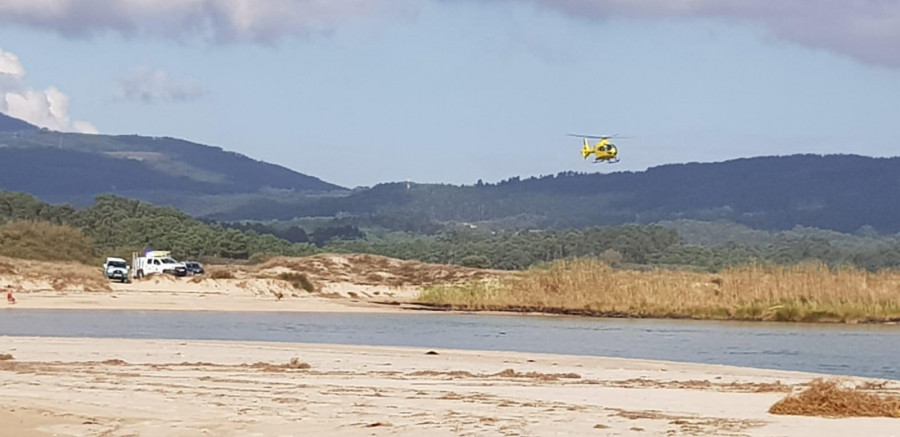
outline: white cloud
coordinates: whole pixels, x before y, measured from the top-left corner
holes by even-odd
[[[12,23],[47,29],[66,35],[87,37],[95,34],[111,32],[123,35],[178,40],[201,40],[222,43],[273,43],[287,37],[302,37],[329,32],[340,25],[355,20],[414,11],[426,0],[0,0],[0,23]],[[522,2],[535,4],[580,18],[595,19],[608,17],[659,18],[706,17],[753,24],[766,30],[773,37],[812,48],[826,50],[872,64],[900,67],[900,1],[893,0],[531,0],[469,0],[475,2]]]
[[[484,2],[509,1],[525,1],[577,17],[592,19],[613,17],[650,18],[677,18],[700,17],[723,19],[748,23],[762,27],[773,37],[815,49],[820,49],[847,56],[867,63],[900,68],[900,1],[890,0],[779,0],[775,1],[763,0],[479,0]]]
[[[132,71],[120,79],[117,84],[119,98],[127,100],[138,100],[146,103],[167,102],[180,102],[198,99],[204,96],[207,92],[202,86],[192,79],[171,79],[165,70],[142,67]]]
[[[329,31],[337,25],[348,20],[372,17],[388,11],[405,10],[404,4],[414,4],[414,0],[393,0],[389,2],[377,0],[114,0],[0,0],[0,20],[51,29],[66,35],[84,36],[107,31],[128,35],[181,39],[201,38],[218,42],[272,42],[288,36],[302,36]]]
[[[52,86],[42,91],[33,89],[24,82],[25,71],[15,54],[0,49],[0,111],[10,116],[24,120],[37,126],[59,131],[73,131],[85,133],[97,133],[97,129],[89,123],[84,121],[71,121],[68,114],[69,98],[56,88]]]
[[[17,79],[24,76],[24,70],[17,56],[12,53],[0,50],[0,75],[10,76],[10,78]]]

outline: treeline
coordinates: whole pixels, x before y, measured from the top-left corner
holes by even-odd
[[[211,222],[219,225],[227,229],[233,229],[245,232],[252,232],[258,234],[269,234],[292,243],[309,243],[321,248],[334,239],[347,240],[364,239],[366,234],[356,226],[352,225],[335,223],[330,225],[321,226],[308,233],[303,227],[292,225],[285,227],[273,226],[255,222]]]
[[[462,230],[446,232],[433,237],[422,236],[390,241],[371,241],[365,240],[333,241],[324,248],[330,251],[354,253],[370,253],[405,259],[499,269],[522,269],[538,264],[566,258],[596,257],[612,265],[635,267],[687,267],[708,271],[717,271],[727,267],[748,264],[775,265],[788,265],[817,260],[834,267],[850,265],[873,271],[900,267],[900,243],[893,239],[887,239],[881,244],[853,248],[835,245],[825,239],[805,237],[780,239],[766,244],[746,245],[731,243],[707,247],[686,244],[674,229],[643,225],[627,225],[616,227],[598,227],[579,230],[533,231],[493,234]]]
[[[395,241],[370,241],[364,240],[334,241],[326,248],[339,252],[369,253],[404,259],[413,259],[436,263],[458,264],[471,267],[513,270],[526,268],[538,263],[573,257],[601,257],[611,263],[650,264],[670,247],[681,244],[677,232],[655,226],[622,226],[566,231],[532,231],[489,234],[461,229],[452,230],[433,237],[418,237]]]
[[[132,252],[147,249],[160,249],[171,250],[177,256],[183,258],[213,257],[235,259],[246,259],[255,254],[275,254],[295,256],[313,253],[316,247],[307,243],[293,243],[272,235],[227,228],[217,224],[204,223],[172,208],[153,206],[142,202],[109,195],[98,196],[92,206],[80,210],[67,205],[53,205],[45,203],[30,195],[0,191],[0,223],[20,221],[40,221],[58,225],[64,225],[79,230],[92,241],[97,256],[114,255],[126,256]]]
[[[311,230],[295,225],[283,227],[258,223],[214,223],[200,221],[174,209],[108,195],[98,196],[92,206],[80,209],[65,205],[47,204],[27,194],[0,192],[0,224],[6,223],[0,233],[0,245],[21,250],[35,245],[29,242],[43,235],[58,246],[81,240],[67,231],[54,230],[54,238],[45,228],[14,225],[22,221],[41,222],[74,228],[88,239],[98,257],[113,255],[127,256],[130,252],[148,249],[171,250],[179,258],[212,258],[245,259],[275,255],[300,256],[320,252],[368,253],[404,259],[498,269],[522,269],[559,259],[594,257],[613,265],[636,267],[668,266],[687,267],[713,271],[740,264],[793,264],[809,260],[818,260],[832,266],[852,265],[872,270],[900,267],[900,240],[892,237],[871,240],[873,244],[859,245],[834,244],[827,239],[814,237],[779,237],[762,244],[738,244],[733,242],[711,246],[688,245],[675,229],[652,225],[631,225],[563,230],[539,230],[500,232],[469,225],[448,226],[433,234],[395,232],[380,236],[365,233],[359,228],[335,218]],[[86,256],[80,250],[78,259]],[[24,232],[31,240],[23,239]]]

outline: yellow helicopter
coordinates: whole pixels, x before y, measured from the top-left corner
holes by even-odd
[[[582,155],[585,160],[592,154],[594,155],[594,163],[605,162],[611,164],[619,162],[617,155],[618,151],[616,146],[610,140],[610,138],[622,138],[615,135],[608,135],[600,136],[573,134],[569,134],[569,136],[581,137],[583,141]],[[588,139],[599,139],[592,147],[589,143]]]

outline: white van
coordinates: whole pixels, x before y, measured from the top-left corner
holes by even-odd
[[[145,276],[155,274],[171,274],[177,276],[187,276],[187,271],[186,266],[172,258],[169,251],[148,251],[143,254],[133,254],[133,266],[135,278],[139,279]]]

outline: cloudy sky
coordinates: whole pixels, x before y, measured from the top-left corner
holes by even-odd
[[[0,111],[51,129],[92,133],[173,136],[240,152],[350,187],[392,181],[467,183],[570,171],[640,170],[664,163],[725,160],[741,157],[803,153],[853,153],[872,156],[900,155],[900,0],[453,0],[0,0]],[[615,166],[595,165],[581,160],[579,140],[564,136],[567,132],[628,135],[618,142],[622,161]]]

